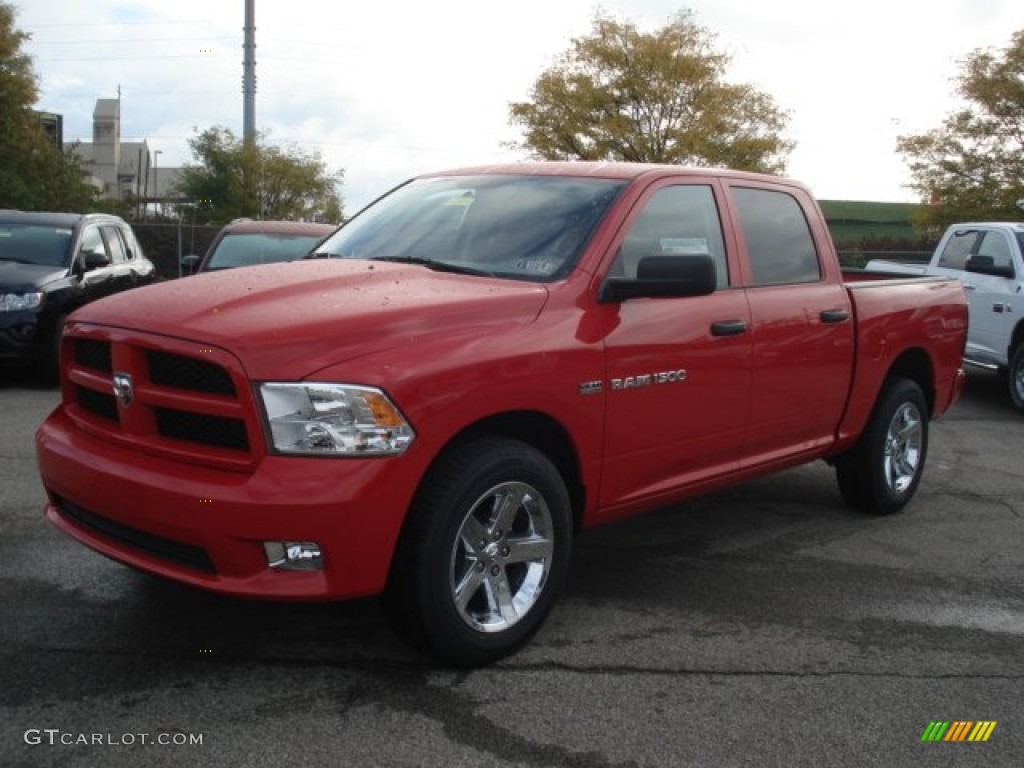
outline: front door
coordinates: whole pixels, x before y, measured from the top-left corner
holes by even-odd
[[[609,275],[634,277],[639,259],[673,254],[708,253],[718,267],[718,291],[702,297],[632,299],[617,305],[617,326],[606,336],[606,432],[600,503],[610,513],[669,497],[680,488],[734,469],[743,439],[749,393],[750,317],[744,290],[735,287],[719,214],[720,190],[715,184],[657,184],[642,197],[625,225]]]

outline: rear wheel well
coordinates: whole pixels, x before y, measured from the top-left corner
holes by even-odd
[[[888,373],[887,379],[898,378],[907,378],[917,383],[925,397],[929,415],[934,413],[936,395],[934,383],[934,370],[930,359],[926,352],[920,349],[912,349],[904,352],[895,360]]]

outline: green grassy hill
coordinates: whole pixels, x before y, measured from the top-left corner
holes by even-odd
[[[915,231],[912,222],[914,212],[921,206],[911,203],[888,203],[861,201],[818,200],[822,209],[837,247],[841,248],[879,241],[899,240],[914,244],[921,239],[922,233]]]
[[[818,200],[836,246],[841,249],[865,245],[874,247],[883,242],[904,242],[909,250],[911,245],[917,245],[922,239],[922,233],[915,230],[912,223],[913,214],[921,205],[910,203],[891,203],[837,200]]]

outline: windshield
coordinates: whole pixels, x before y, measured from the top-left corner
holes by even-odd
[[[0,261],[8,261],[52,267],[67,267],[69,246],[72,239],[72,229],[68,227],[48,226],[44,225],[0,222]]]
[[[361,212],[317,249],[317,256],[414,261],[436,268],[517,279],[550,280],[564,276],[572,269],[586,240],[626,182],[615,180],[553,176],[482,175],[420,179],[399,188]]]
[[[225,269],[243,266],[264,264],[294,260],[306,255],[321,239],[323,235],[307,235],[256,233],[245,233],[241,234],[228,234],[219,241],[204,267],[205,271]]]

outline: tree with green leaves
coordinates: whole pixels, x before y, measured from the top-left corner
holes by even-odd
[[[51,210],[84,211],[95,201],[96,191],[85,182],[85,175],[80,161],[73,153],[55,145],[45,133],[38,114],[32,109],[38,97],[37,82],[30,57],[22,51],[22,45],[30,36],[15,28],[15,10],[9,3],[0,2],[0,208],[14,208],[28,210]]]
[[[214,127],[201,132],[189,141],[191,152],[198,163],[185,166],[178,187],[179,195],[197,207],[199,217],[211,223],[222,224],[239,217],[263,219],[314,220],[339,223],[343,216],[342,202],[336,190],[343,172],[329,173],[319,153],[268,145],[263,134],[258,133],[251,142],[237,137],[228,128]]]
[[[1009,45],[1000,51],[976,49],[961,64],[961,73],[954,79],[957,94],[964,100],[964,105],[947,116],[940,127],[922,134],[901,136],[896,147],[909,166],[913,181],[910,185],[928,205],[923,207],[922,224],[937,226],[965,220],[1018,220],[1021,214],[1015,203],[1024,198],[1024,33],[1023,29],[1013,34]]]
[[[550,160],[600,160],[650,162],[705,166],[725,166],[737,169],[777,173],[785,170],[785,161],[794,144],[783,137],[789,116],[768,96],[750,85],[729,83],[724,80],[731,57],[714,49],[715,35],[695,23],[689,10],[677,14],[666,26],[649,33],[640,31],[632,22],[596,15],[589,35],[571,40],[571,46],[534,83],[530,100],[510,104],[510,121],[524,129],[524,139],[512,147],[529,150],[534,157]]]

